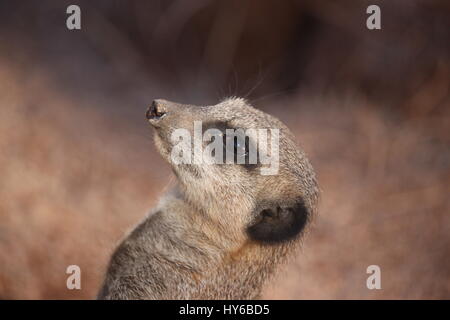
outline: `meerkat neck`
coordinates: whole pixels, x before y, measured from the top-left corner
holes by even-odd
[[[176,230],[189,226],[189,231],[183,231],[167,236],[174,237],[173,241],[179,243],[185,243],[188,247],[197,248],[195,262],[198,267],[198,280],[208,282],[208,279],[215,279],[214,289],[223,285],[236,286],[228,292],[238,293],[248,298],[254,298],[255,290],[251,294],[240,292],[239,285],[247,289],[246,283],[252,283],[255,288],[261,287],[265,280],[270,277],[278,263],[287,255],[290,245],[272,245],[259,243],[250,239],[239,240],[229,234],[220,223],[211,218],[205,210],[192,204],[184,198],[184,194],[175,190],[166,196],[166,200],[160,209],[165,217],[166,222],[173,226],[176,220]]]
[[[202,205],[185,192],[181,186],[176,186],[169,193],[165,195],[160,203],[158,210],[162,210],[168,212],[174,213],[175,217],[170,217],[179,221],[180,226],[187,227],[198,234],[202,234],[207,239],[209,239],[211,245],[223,251],[237,250],[244,240],[240,240],[234,233],[231,233],[227,225],[220,221],[214,218],[210,211],[213,210],[228,210],[225,206],[219,207],[209,201],[209,208]],[[242,234],[241,239],[245,238]]]

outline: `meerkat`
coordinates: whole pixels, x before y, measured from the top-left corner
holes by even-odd
[[[159,204],[121,243],[112,255],[102,287],[98,295],[98,299],[256,299],[260,297],[263,284],[273,275],[278,265],[295,252],[308,221],[316,213],[319,193],[314,171],[304,152],[298,147],[292,134],[286,126],[273,116],[252,107],[245,99],[231,98],[212,106],[197,106],[180,104],[163,100],[154,100],[147,112],[147,120],[155,130],[155,143],[160,154],[170,164],[177,179],[177,185],[161,199]],[[279,128],[279,168],[277,174],[263,175],[258,169],[264,164],[175,164],[171,156],[174,143],[172,136],[175,129],[182,128],[192,133],[194,121],[201,121],[205,128],[218,128],[222,133],[228,128]],[[247,142],[244,148],[250,148]]]

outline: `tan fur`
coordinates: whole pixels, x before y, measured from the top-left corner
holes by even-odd
[[[289,230],[291,220],[299,224],[299,215],[306,215],[306,222],[315,213],[318,199],[318,190],[314,172],[304,153],[298,148],[290,131],[277,119],[252,107],[244,99],[229,99],[214,106],[201,107],[178,104],[162,100],[155,101],[153,107],[166,112],[165,118],[148,120],[156,128],[155,141],[162,156],[171,164],[179,182],[176,188],[164,197],[157,208],[123,240],[111,259],[104,283],[99,295],[99,299],[253,299],[259,297],[262,285],[275,272],[275,267],[294,251],[301,237],[303,225],[294,236],[285,237],[276,230]],[[280,128],[280,166],[278,175],[268,176],[261,175],[259,170],[249,170],[241,165],[175,165],[171,163],[170,154],[171,147],[170,134],[177,128],[185,128],[192,131],[194,120],[200,120],[204,123],[218,122],[241,128]],[[273,230],[276,240],[266,240],[263,232]],[[256,226],[255,236],[249,231],[251,226]]]

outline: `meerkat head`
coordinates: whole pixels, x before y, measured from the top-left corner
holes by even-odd
[[[147,119],[156,130],[155,143],[160,153],[171,165],[177,177],[186,200],[193,206],[219,225],[224,232],[238,240],[249,239],[268,244],[290,241],[298,238],[310,216],[314,213],[317,203],[318,191],[314,172],[304,153],[298,148],[289,129],[274,117],[252,107],[244,99],[232,98],[211,106],[197,106],[180,104],[163,100],[154,100],[147,112]]]

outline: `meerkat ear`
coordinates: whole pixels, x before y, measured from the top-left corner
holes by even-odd
[[[269,243],[275,243],[287,241],[292,239],[299,235],[308,221],[309,212],[302,200],[294,205],[289,207],[285,207],[278,205],[269,206],[260,211],[254,223],[248,227],[247,232],[251,239],[262,242]]]

